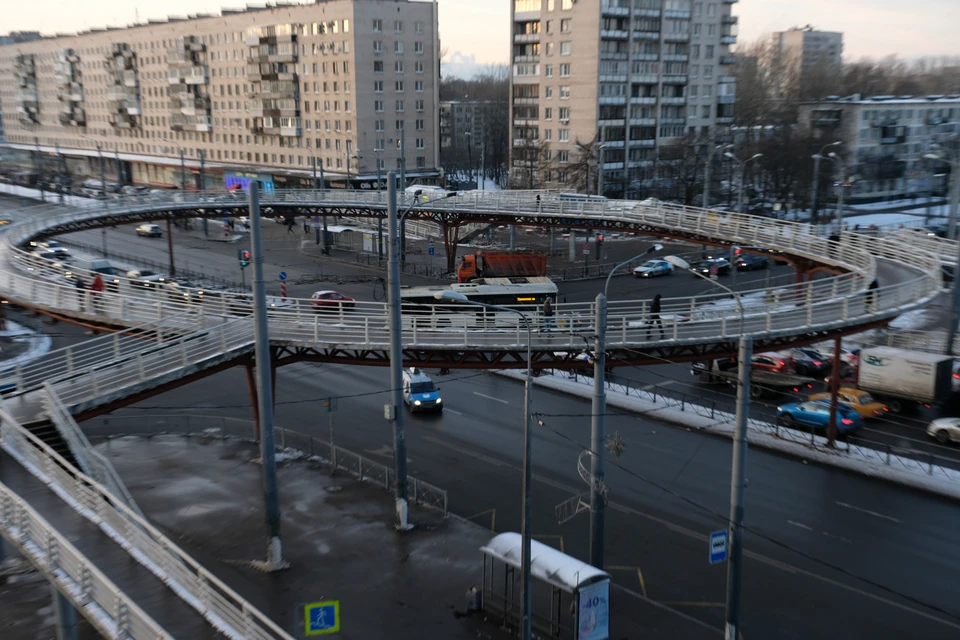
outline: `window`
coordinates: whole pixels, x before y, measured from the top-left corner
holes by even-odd
[[[553,77],[553,65],[551,64],[546,64],[544,67],[544,73],[545,77]]]
[[[559,88],[559,95],[560,99],[569,99],[570,95],[570,85],[561,85]]]
[[[424,156],[418,156],[416,159],[416,167],[419,168],[425,168],[426,164],[426,160]]]
[[[394,33],[399,34],[403,32],[403,22],[398,20],[394,22]]]
[[[380,100],[376,100],[374,104],[375,104],[375,112],[383,112],[384,110],[384,102]]]
[[[374,89],[375,93],[383,93],[383,81],[374,81]]]
[[[416,149],[424,149],[425,147],[425,139],[423,138],[416,138],[416,142],[415,145]]]
[[[553,22],[552,20],[549,20],[545,21],[545,33],[549,34],[553,32],[552,29]]]
[[[415,49],[414,47],[415,54],[420,54],[421,56],[424,52],[423,42],[421,41],[417,41],[414,43]]]
[[[568,41],[564,41],[560,43],[560,54],[565,56],[571,54],[571,43]]]
[[[570,72],[571,66],[569,63],[559,64],[560,73],[560,77],[570,77]]]
[[[565,10],[564,11],[573,9],[572,8],[573,0],[561,0],[561,10]]]
[[[382,54],[383,52],[383,41],[379,40],[375,40],[374,42],[373,40],[374,52],[376,54]]]
[[[545,90],[545,98],[550,100],[553,96],[553,87],[546,87]]]
[[[404,43],[401,41],[395,41],[394,45],[394,50],[395,54],[403,54],[404,52]]]
[[[557,155],[557,159],[559,163],[569,163],[569,152],[566,150],[560,150]]]
[[[398,93],[403,93],[404,91],[404,82],[401,80],[399,80],[395,82],[395,91]]]
[[[705,50],[705,56],[703,56],[707,59],[711,59],[714,58],[715,45],[706,45]]]
[[[571,19],[560,19],[560,33],[570,33]]]
[[[542,132],[542,139],[545,141],[551,141],[552,139],[552,130],[550,129],[544,129]],[[543,153],[548,153],[548,150]]]
[[[711,65],[704,65],[703,68],[703,77],[706,78],[712,78],[713,76],[713,66]]]
[[[548,56],[552,56],[554,52],[554,44],[553,42],[549,42],[547,43],[546,44],[545,51],[545,55]]]
[[[424,72],[424,67],[423,62],[419,61],[418,61],[416,62],[415,63],[415,72],[418,74],[423,74]]]
[[[395,110],[398,112],[403,112],[404,110],[404,101],[402,100],[399,100],[395,101]]]
[[[350,31],[350,21],[346,18],[343,22],[343,32],[345,33],[349,33]]]
[[[569,130],[565,129],[560,129],[558,132],[558,138],[560,142],[565,142],[569,141]]]
[[[416,111],[421,112],[425,111],[424,110],[424,100],[420,99],[415,101],[415,107]]]
[[[384,131],[384,120],[380,119],[375,121],[375,130],[376,132],[380,132]]]
[[[384,73],[384,65],[383,61],[375,61],[374,64],[374,72],[380,74]]]
[[[424,85],[423,81],[415,81],[415,91],[418,92],[423,92],[424,90]]]
[[[421,119],[417,119],[415,123],[415,126],[417,131],[421,131],[425,130],[425,120]]]
[[[415,23],[415,34],[420,35],[424,34],[424,24],[422,21],[418,21],[416,22]]]
[[[569,107],[560,107],[559,110],[559,118],[561,122],[568,122],[570,118],[570,111]]]
[[[544,119],[547,120],[552,120],[552,108],[547,107],[549,108],[545,108],[544,113]]]
[[[404,68],[403,61],[395,61],[395,72],[398,73],[402,73],[404,72]]]
[[[404,121],[402,120],[396,120],[395,123],[395,129],[399,131],[403,130],[404,128]],[[400,145],[400,140],[398,140],[397,143],[398,149]]]

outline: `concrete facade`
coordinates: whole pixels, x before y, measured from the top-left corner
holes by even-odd
[[[907,197],[945,194],[949,171],[947,163],[925,158],[925,154],[935,152],[937,143],[943,143],[960,133],[960,95],[948,96],[908,97],[880,96],[864,99],[859,96],[848,98],[805,103],[799,107],[799,127],[817,132],[824,142],[843,141],[837,152],[845,158],[847,177],[857,176],[851,188],[852,200],[871,201]]]
[[[829,69],[838,69],[842,65],[843,45],[843,33],[819,31],[809,27],[795,28],[786,31],[774,32],[772,38],[774,54],[782,57],[801,72],[809,72],[822,65]]]
[[[360,186],[377,174],[377,161],[384,170],[400,169],[400,129],[405,129],[406,169],[409,176],[428,179],[437,174],[439,152],[437,3],[433,2],[370,0],[334,0],[317,4],[269,6],[265,9],[225,10],[219,16],[203,15],[47,38],[0,47],[0,97],[8,147],[26,152],[57,153],[83,159],[86,174],[96,176],[103,155],[109,179],[130,176],[136,184],[180,186],[182,153],[187,188],[197,187],[202,156],[209,186],[222,186],[224,178],[256,177],[267,187],[311,186],[313,157],[330,182]]]
[[[735,0],[712,1],[688,0],[603,0],[599,3],[564,0],[513,0],[511,7],[511,122],[511,181],[515,186],[565,188],[577,181],[569,165],[588,163],[593,173],[602,160],[606,186],[622,190],[643,168],[652,164],[662,146],[678,143],[691,135],[712,135],[718,126],[726,128],[732,121],[735,86],[729,47],[736,42],[738,18],[730,13]],[[601,160],[595,147],[602,142]]]

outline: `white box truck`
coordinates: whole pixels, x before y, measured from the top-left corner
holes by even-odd
[[[885,347],[862,348],[859,357],[858,386],[889,406],[892,411],[898,412],[914,404],[935,405],[945,402],[952,395],[953,358],[949,356]]]

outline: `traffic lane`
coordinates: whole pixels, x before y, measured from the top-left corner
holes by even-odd
[[[689,402],[720,411],[735,412],[736,389],[733,385],[720,383],[701,383],[697,377],[692,375],[689,362],[641,367],[620,367],[613,370],[610,380]],[[960,469],[960,448],[952,445],[941,445],[926,434],[926,428],[930,421],[944,413],[936,409],[923,408],[912,414],[889,414],[866,420],[864,429],[850,439],[852,443],[861,444],[886,451],[888,446],[895,455],[897,449],[909,449],[924,455],[938,456],[933,462]],[[816,381],[812,389],[802,388],[800,394],[791,392],[776,394],[769,392],[763,399],[750,401],[750,417],[772,423],[777,421],[777,407],[786,403],[802,401],[811,394],[828,391],[827,385]]]
[[[715,295],[724,293],[719,288],[689,273],[677,271],[668,276],[653,278],[637,278],[632,275],[615,276],[611,281],[608,297],[611,301],[622,300],[652,299],[658,292],[666,298]],[[565,295],[567,302],[582,302],[591,301],[604,289],[605,279],[557,282],[561,301]],[[759,271],[738,272],[736,284],[737,290],[757,289],[765,286],[768,282],[767,271]],[[769,271],[769,279],[774,283],[778,282],[782,285],[788,282],[793,270],[790,266],[773,266]],[[719,276],[721,284],[731,285],[730,276]]]
[[[834,540],[898,539],[883,528],[915,522],[914,516],[895,510],[875,511],[877,505],[857,499],[870,490],[886,497],[885,486],[855,477],[756,452],[751,457],[749,501],[751,523],[818,556],[862,574],[874,566],[875,556],[847,549]],[[503,378],[440,381],[447,408],[442,416],[414,416],[409,420],[410,465],[419,477],[452,490],[450,473],[438,473],[434,454],[445,460],[451,453],[475,457],[479,467],[501,457],[517,466],[522,452],[522,386]],[[671,479],[679,493],[718,514],[727,513],[730,444],[660,425],[644,424],[632,416],[610,417],[610,432],[619,431],[629,444],[621,460],[628,469],[637,468],[662,479]],[[544,418],[561,436],[536,429],[535,464],[540,474],[551,473],[562,481],[570,495],[585,488],[576,473],[578,450],[566,437],[586,445],[590,419],[570,419],[574,424],[564,427],[561,418]],[[372,411],[378,413],[386,393],[372,393],[357,399],[342,399],[334,421],[339,425],[349,422],[349,435],[367,455],[380,455],[386,464],[392,459],[392,435],[387,424],[368,421]],[[654,502],[661,513],[688,528],[704,532],[721,524],[692,511],[688,502],[664,497],[662,490],[629,477],[617,478],[618,469],[611,468],[607,477],[617,496],[644,507]],[[297,380],[310,382],[307,397],[333,393],[343,382],[343,374],[316,366],[303,373],[292,370]],[[277,422],[298,428],[304,423],[303,396],[294,396],[292,405],[282,399],[296,387],[279,377]],[[554,413],[583,413],[590,405],[537,390],[533,400],[542,399]],[[920,547],[947,558],[951,556],[939,541],[911,529],[908,553]],[[386,370],[364,369],[361,388],[386,389]],[[893,573],[904,550],[896,545],[884,550],[891,558],[891,569],[875,578],[882,583]],[[927,557],[901,563],[910,571],[901,584],[909,583],[914,567],[928,565]],[[925,501],[921,512],[938,521],[939,517]],[[901,522],[870,516],[866,511],[881,513]],[[815,483],[809,479],[809,473],[829,476]],[[832,486],[856,486],[849,495]],[[453,478],[462,477],[463,469],[454,464]],[[783,466],[794,468],[800,477],[788,476]],[[909,493],[911,504],[926,497]],[[834,493],[841,499],[825,500],[826,493]],[[502,416],[502,422],[490,421],[490,415]],[[425,460],[417,453],[432,450]],[[337,439],[342,443],[342,428],[337,429]],[[511,409],[516,412],[516,420],[508,418]],[[466,483],[475,481],[478,468]],[[839,501],[864,511],[841,506]],[[863,515],[864,522],[849,517]]]
[[[489,415],[502,411],[490,412],[489,401],[480,404],[475,417],[464,410],[455,425],[448,426],[438,419],[416,417],[410,421],[408,435],[411,472],[450,491],[455,510],[464,515],[477,515],[474,519],[483,524],[496,520],[496,530],[515,530],[519,527],[516,495],[519,489],[519,453],[521,434],[519,426],[506,428],[495,436],[483,437],[480,444],[475,441],[463,443],[458,436],[463,433],[489,432]],[[704,575],[703,548],[706,543],[690,537],[687,532],[701,533],[723,528],[722,519],[715,518],[705,523],[663,516],[658,503],[655,519],[662,527],[648,533],[650,552],[641,558],[608,543],[609,564],[619,566],[637,565],[648,582],[663,591],[660,600],[675,597],[682,601],[704,598],[715,600],[722,595],[722,579],[719,591],[702,588],[710,578]],[[586,557],[586,523],[582,515],[575,521],[563,526],[557,525],[552,511],[555,504],[580,490],[581,484],[573,471],[575,449],[559,460],[563,469],[572,469],[559,480],[541,471],[544,455],[549,462],[554,456],[554,448],[543,442],[538,430],[535,451],[537,491],[535,495],[535,524],[542,540]],[[370,410],[378,410],[383,394],[374,394],[368,397],[373,406],[359,412],[360,420],[347,420],[344,409],[349,401],[342,401],[335,417],[338,444],[360,451],[389,464],[392,457],[390,450],[391,433],[387,422],[369,421]],[[278,407],[278,421],[299,430],[316,432],[320,437],[326,437],[326,419],[306,405],[282,405]],[[646,496],[638,509],[620,504],[639,492],[617,478],[608,476],[614,492],[610,521],[614,521],[613,511],[635,516],[646,512],[645,508],[650,501]],[[751,556],[758,568],[748,565],[751,577],[766,568],[790,575],[790,585],[798,568],[783,569],[789,557]],[[727,463],[717,465],[721,475],[716,480],[706,477],[696,480],[690,490],[701,484],[714,486],[716,496],[727,496],[726,479],[728,475],[729,446],[723,446],[720,456]],[[751,488],[748,494],[750,520],[756,523],[761,501],[754,493],[756,475],[752,477]],[[625,524],[622,533],[609,538],[630,541],[647,522],[632,522]],[[845,589],[835,587],[843,592],[825,594],[829,602],[851,601]],[[791,626],[818,625],[823,620],[801,616],[791,622]],[[661,428],[662,434],[679,433],[699,442],[693,446],[701,449],[704,439],[698,435]],[[278,385],[278,399],[281,403],[291,386],[281,379]],[[898,619],[888,620],[879,614],[875,617],[886,627],[896,627],[901,623]],[[317,372],[308,370],[300,373],[300,378],[318,382]],[[657,451],[645,465],[649,470],[664,454]],[[785,577],[770,577],[769,584],[784,587]],[[703,459],[691,459],[692,468],[702,473]],[[344,380],[335,376],[331,383],[320,386],[337,388]],[[772,622],[794,616],[788,611],[781,611]],[[818,578],[818,590],[826,589],[824,579],[834,579],[827,576]],[[790,597],[781,591],[778,602],[781,607]],[[726,512],[725,503],[711,506],[714,511]],[[444,383],[444,396],[453,385],[453,380]],[[757,552],[759,544],[748,544],[750,554]],[[299,406],[301,410],[284,416],[292,406]],[[677,476],[676,467],[671,467],[666,477]],[[215,397],[206,397],[203,404],[217,401]],[[874,606],[872,601],[865,605],[855,602],[850,606]],[[784,503],[793,505],[799,502],[788,498]],[[519,412],[520,405],[518,393],[515,404]],[[228,394],[223,398],[235,401],[235,397]],[[316,389],[306,395],[316,397]],[[939,637],[932,629],[930,637]],[[663,549],[670,549],[670,554],[663,554]],[[676,547],[680,539],[685,546]],[[803,482],[790,482],[803,487]],[[781,627],[772,625],[767,631]],[[375,382],[378,375],[367,381]]]

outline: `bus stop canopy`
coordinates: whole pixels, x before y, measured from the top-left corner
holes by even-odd
[[[535,540],[531,540],[531,574],[533,578],[550,584],[569,593],[574,593],[582,586],[603,579],[609,579],[611,575],[603,571]],[[486,555],[499,560],[515,568],[521,568],[522,540],[520,533],[508,532],[497,535],[480,549]]]

